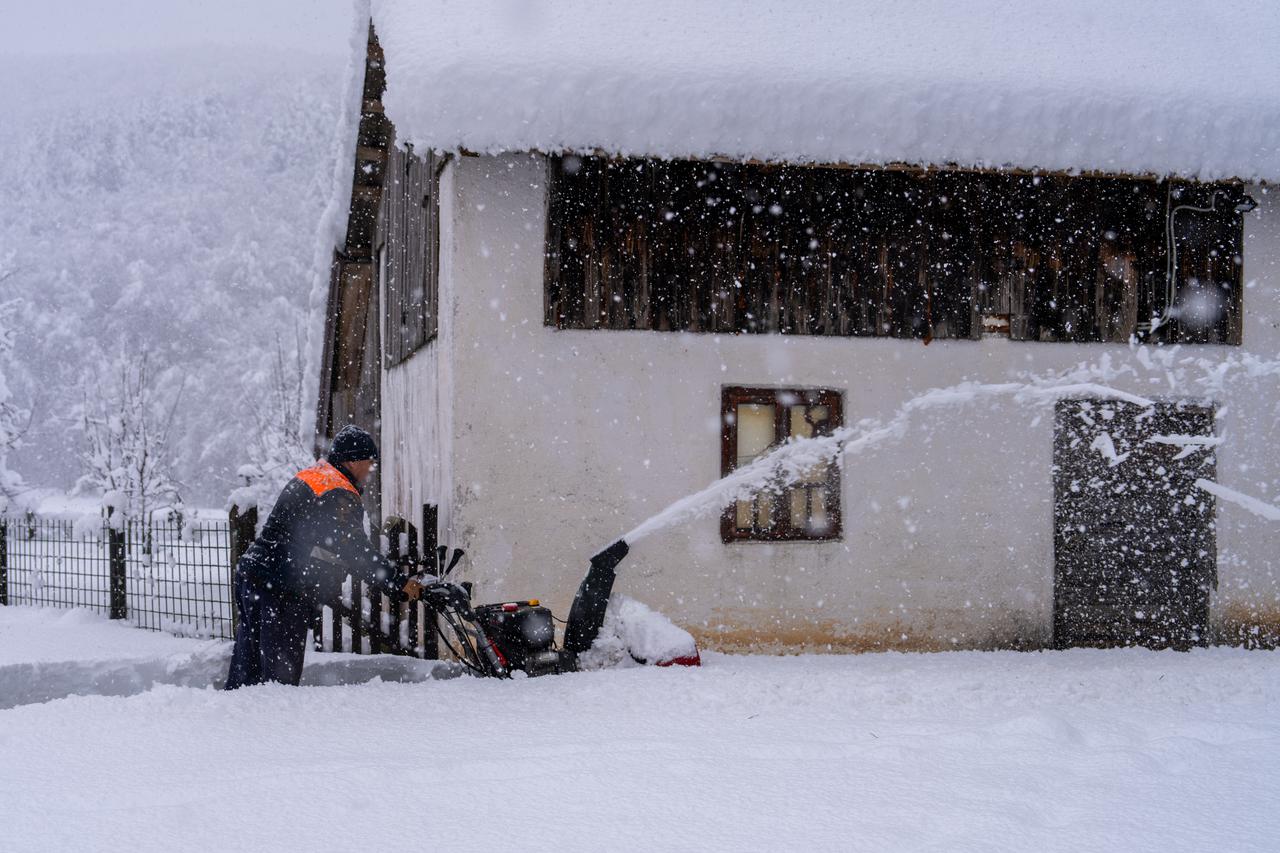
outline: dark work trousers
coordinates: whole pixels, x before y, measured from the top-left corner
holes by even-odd
[[[305,599],[258,587],[238,571],[235,575],[235,597],[240,619],[236,634],[230,669],[225,688],[229,690],[270,681],[297,686],[301,678],[309,616],[312,608]]]

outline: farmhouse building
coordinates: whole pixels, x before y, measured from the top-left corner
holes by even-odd
[[[382,436],[379,514],[413,519],[429,538],[467,548],[478,600],[539,596],[563,615],[590,555],[665,507],[793,438],[899,423],[889,438],[764,492],[644,537],[620,569],[617,589],[665,612],[713,649],[926,649],[1269,641],[1280,628],[1275,526],[1228,497],[1280,489],[1274,422],[1280,412],[1280,211],[1267,184],[1280,174],[1280,86],[1275,15],[1230,4],[965,4],[949,6],[815,2],[793,11],[771,4],[567,2],[522,5],[375,1],[354,69],[347,162],[354,164],[330,283],[317,438],[353,421]],[[1009,393],[965,394],[897,416],[923,392],[961,385],[1008,386]],[[1057,397],[1016,391],[1072,387]]]

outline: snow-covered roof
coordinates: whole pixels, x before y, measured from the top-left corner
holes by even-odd
[[[384,102],[401,141],[445,151],[601,150],[616,154],[864,164],[899,162],[1275,180],[1280,172],[1280,3],[1189,0],[936,0],[739,0],[729,4],[702,0],[372,0],[374,26],[386,54],[388,87]]]

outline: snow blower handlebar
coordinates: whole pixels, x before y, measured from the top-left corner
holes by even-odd
[[[537,601],[511,602],[474,608],[471,602],[470,585],[454,583],[446,579],[463,557],[464,551],[457,548],[446,566],[447,548],[438,549],[436,566],[422,565],[418,576],[423,584],[422,600],[447,623],[459,646],[455,647],[447,638],[442,637],[456,658],[479,675],[509,677],[513,665],[530,673],[537,671],[564,671],[576,668],[577,657],[592,646],[601,630],[616,577],[615,569],[630,551],[625,540],[619,540],[591,558],[588,571],[575,595],[566,624],[562,649],[533,647],[529,636],[512,640],[509,629],[493,619],[494,608],[500,608],[505,613],[533,612],[533,618],[526,615],[521,632],[537,617]],[[551,629],[551,613],[542,609],[547,629]],[[550,643],[554,633],[552,629],[540,642]],[[440,572],[438,576],[429,574],[431,567]],[[498,646],[508,644],[506,655]],[[508,661],[510,653],[517,656]]]
[[[449,557],[449,546],[441,545],[436,548],[434,553],[428,552],[418,564],[418,575],[429,575],[442,580],[454,569],[466,553],[464,549],[454,549],[452,557],[446,567],[446,561]]]
[[[446,567],[446,560],[449,556],[449,547],[440,545],[433,556],[429,554],[427,558],[415,561],[412,557],[402,557],[397,564],[406,578],[416,579],[425,584],[434,581],[444,581],[466,554],[465,549],[455,549]]]
[[[463,549],[455,549],[447,567],[443,564],[449,550],[442,546],[438,550],[436,568],[444,567],[438,576],[428,576],[429,566],[424,564],[418,576],[423,579],[422,600],[437,616],[445,620],[459,646],[455,646],[446,638],[442,638],[456,659],[469,669],[482,676],[507,677],[511,673],[508,662],[479,621],[472,605],[470,584],[455,584],[446,579],[466,553]]]

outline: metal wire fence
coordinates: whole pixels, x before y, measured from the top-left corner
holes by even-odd
[[[231,577],[232,555],[229,521],[170,518],[149,522],[133,521],[112,525],[105,520],[75,521],[28,516],[0,518],[0,604],[87,608],[117,618],[123,618],[140,627],[191,636],[226,638],[233,637]]]
[[[74,522],[26,515],[20,518],[0,517],[0,527],[4,532],[3,560],[7,576],[6,603],[69,608],[86,608],[106,614],[110,610],[109,552],[103,531],[97,527],[77,531]]]
[[[113,524],[106,519],[68,520],[35,516],[0,516],[0,604],[88,609],[149,629],[190,636],[230,639],[234,637],[232,576],[235,558],[253,539],[257,514],[241,515],[233,511],[228,519],[184,519],[171,517],[146,523],[134,520]],[[339,598],[319,603],[311,623],[316,651],[388,652],[436,658],[436,620],[420,602],[398,604],[348,577]],[[403,520],[396,520],[381,538],[388,555],[396,560],[404,548],[416,562],[416,534],[406,534]]]
[[[183,635],[233,638],[230,529],[227,521],[217,520],[157,525],[134,521],[125,524],[126,586],[127,618],[141,627]]]

